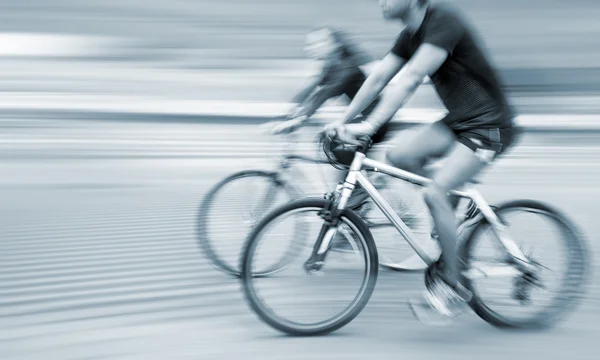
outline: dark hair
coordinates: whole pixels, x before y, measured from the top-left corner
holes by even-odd
[[[343,59],[350,60],[354,65],[359,66],[364,65],[374,60],[371,56],[360,47],[357,42],[353,40],[351,36],[346,32],[339,29],[334,28],[326,26],[322,26],[313,30],[313,32],[325,29],[329,30],[334,40],[339,47]]]
[[[429,0],[418,0],[417,3],[418,5],[422,7],[426,5],[427,5],[428,1]]]

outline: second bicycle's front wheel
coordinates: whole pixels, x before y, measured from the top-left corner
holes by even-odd
[[[240,252],[243,248],[243,242],[246,238],[248,233],[261,217],[278,204],[286,203],[297,196],[277,178],[277,173],[258,170],[245,170],[231,175],[219,182],[208,191],[198,208],[196,228],[198,244],[200,248],[215,267],[224,272],[233,275],[238,276],[240,272],[238,267]],[[278,259],[282,261],[271,264],[261,272],[267,273],[272,272],[283,266],[286,259]]]
[[[244,294],[252,310],[266,323],[277,330],[293,335],[322,335],[337,330],[352,321],[362,310],[369,300],[375,287],[378,271],[377,250],[370,231],[360,217],[352,211],[346,210],[340,215],[337,236],[342,236],[349,244],[348,248],[353,251],[327,251],[324,257],[315,258],[313,251],[316,243],[329,228],[330,224],[323,219],[323,213],[327,211],[330,201],[323,199],[309,199],[298,200],[275,209],[262,219],[249,236],[241,262],[241,277]],[[263,258],[278,257],[277,248],[287,248],[286,242],[288,238],[298,234],[306,240],[301,248],[296,248],[294,261],[283,271],[266,278],[256,276],[256,269],[260,268]],[[264,255],[258,252],[267,250]]]

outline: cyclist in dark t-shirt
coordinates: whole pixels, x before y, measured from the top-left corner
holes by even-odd
[[[472,294],[460,284],[456,246],[456,226],[452,203],[447,191],[462,186],[511,145],[515,136],[514,116],[495,71],[490,64],[473,30],[457,11],[445,5],[433,5],[427,0],[379,0],[386,19],[402,21],[406,26],[390,51],[365,82],[350,105],[341,121],[327,127],[353,136],[374,134],[402,106],[426,76],[430,77],[438,94],[448,111],[447,116],[433,124],[421,126],[410,138],[403,133],[398,141],[392,140],[397,146],[387,154],[387,160],[395,166],[432,178],[432,182],[425,190],[424,197],[433,218],[442,254],[435,268],[440,268],[439,275],[427,287],[423,301],[411,302],[411,309],[421,321],[431,320],[433,315],[438,314],[449,320],[461,310]],[[366,120],[357,124],[343,124],[357,115],[379,94],[394,76],[399,73],[397,84],[386,91],[380,102]],[[445,157],[444,166],[434,174],[428,174],[425,165],[431,158]]]

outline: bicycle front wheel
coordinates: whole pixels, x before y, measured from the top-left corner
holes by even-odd
[[[257,170],[248,170],[236,173],[225,178],[210,189],[198,208],[196,230],[199,247],[215,267],[224,272],[233,275],[238,276],[240,272],[238,267],[239,263],[240,252],[243,248],[243,242],[249,232],[260,219],[264,215],[278,204],[287,203],[296,196],[278,180],[276,173]],[[285,265],[286,259],[281,259],[262,270],[262,273],[270,273]]]
[[[361,218],[352,211],[345,210],[341,215],[335,242],[339,245],[341,236],[348,244],[346,251],[334,251],[328,250],[316,272],[309,272],[307,266],[313,259],[313,250],[317,239],[329,229],[322,217],[322,212],[327,209],[329,202],[324,199],[301,199],[275,209],[270,213],[254,228],[247,241],[241,263],[241,278],[244,295],[253,311],[266,323],[272,327],[287,334],[304,336],[327,334],[344,326],[354,319],[366,305],[371,296],[375,286],[378,272],[377,250],[371,234]],[[287,249],[286,241],[301,233],[302,238],[308,240],[295,253],[294,260],[285,270],[267,278],[256,277],[256,269],[261,268],[262,261],[270,262],[269,258],[273,255],[278,258],[277,249]],[[260,250],[267,250],[263,255]]]

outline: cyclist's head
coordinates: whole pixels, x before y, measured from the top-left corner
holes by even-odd
[[[320,27],[308,33],[306,36],[304,49],[309,57],[318,60],[326,60],[332,56],[338,49],[338,45],[334,37],[333,32],[329,27]]]
[[[364,52],[351,38],[348,34],[340,30],[331,27],[323,26],[313,30],[306,35],[305,51],[309,57],[319,60],[330,60],[336,58],[342,58],[351,60],[357,65],[362,65],[372,61],[369,55]]]
[[[382,9],[384,17],[388,19],[405,19],[410,12],[414,10],[423,8],[427,5],[429,0],[379,0],[379,4]]]

